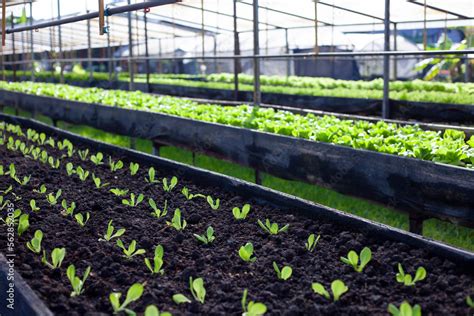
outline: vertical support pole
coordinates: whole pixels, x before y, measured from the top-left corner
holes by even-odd
[[[88,47],[87,52],[88,60],[87,65],[88,63],[89,77],[89,82],[92,82],[93,80],[93,70],[91,58],[92,58],[91,38],[91,26],[89,18],[87,21],[87,41]],[[89,11],[86,12],[89,13]]]
[[[205,37],[204,20],[204,0],[201,0],[201,39],[202,57],[206,56],[205,55]],[[202,62],[204,63],[204,58]]]
[[[382,118],[387,119],[390,117],[389,91],[390,71],[390,64],[389,66],[390,59],[390,55],[384,55],[383,64],[383,95],[382,114]],[[390,49],[390,0],[385,0],[385,6],[384,29],[384,49],[387,53]]]
[[[148,36],[147,16],[147,11],[145,8],[144,15],[144,21],[145,49],[145,58],[146,56],[145,64],[146,76],[147,92],[151,92],[150,79],[150,64],[149,55]]]
[[[426,0],[424,0],[424,15],[423,32],[423,48],[426,52],[427,48],[427,20],[426,22],[427,16],[427,11]]]
[[[2,0],[2,46],[5,46],[6,38],[6,0]],[[3,54],[2,55],[3,57]]]
[[[317,55],[319,52],[318,33],[318,13],[317,8],[318,0],[314,0],[314,8],[315,16],[314,20],[315,34],[315,42],[314,51]]]
[[[253,0],[253,26],[254,48],[254,56],[253,60],[254,64],[254,93],[253,97],[254,105],[260,105],[261,101],[260,80],[260,59],[256,57],[260,53],[259,42],[259,4],[258,0]]]
[[[397,23],[393,23],[394,30],[393,31],[393,38],[394,36],[393,43],[393,50],[396,51],[398,50],[397,39],[398,36]],[[393,70],[393,76],[394,80],[397,80],[398,74],[398,67],[397,62],[398,64],[398,58],[397,56],[393,56],[393,61],[394,65]]]
[[[262,185],[262,179],[263,181],[261,171],[259,169],[255,169],[255,183],[259,185]]]
[[[62,63],[61,59],[63,59],[62,42],[62,35],[61,31],[62,29],[60,24],[58,27],[58,39],[59,51],[59,55],[60,63],[59,61],[60,69],[60,83],[64,83],[63,63]],[[60,6],[60,0],[57,0],[57,4],[58,10],[57,17],[59,21],[61,19]]]
[[[470,76],[470,70],[469,55],[465,55],[464,61],[465,67],[464,80],[467,84],[469,82]]]
[[[113,83],[112,82],[112,69],[114,66],[112,59],[113,58],[112,53],[110,42],[110,32],[111,31],[107,32],[107,50],[108,62],[109,80],[109,84]],[[109,25],[109,16],[106,17],[107,25]]]
[[[105,19],[104,16],[104,0],[98,0],[99,10],[99,34],[102,35],[104,34]]]
[[[13,73],[13,81],[16,81],[16,56],[15,41],[15,37],[13,32],[12,35],[12,57],[13,65],[12,63]],[[14,29],[14,20],[13,11],[11,14],[11,28]]]
[[[130,10],[128,13],[127,11],[128,25],[128,36],[129,56],[128,60],[129,76],[129,91],[133,91],[134,89],[134,77],[133,60],[132,62],[133,54],[133,47],[132,26],[132,14]],[[130,5],[132,0],[128,0],[128,5]]]
[[[289,46],[288,28],[285,28],[285,53],[288,54],[290,53]],[[291,66],[290,62],[291,62],[290,58],[287,58],[286,61],[286,74],[288,78],[291,74],[290,72],[291,70]]]
[[[237,0],[233,0],[233,17],[234,39],[234,55],[236,56],[240,55],[239,32],[238,34],[237,23]],[[239,86],[238,77],[241,70],[240,63],[240,59],[236,57],[235,59],[234,57],[234,100],[238,102],[239,96]]]
[[[159,57],[162,57],[162,49],[161,38],[158,38],[158,49]],[[159,60],[158,61],[158,72],[161,73],[162,73],[162,63],[161,59]]]
[[[425,218],[421,216],[414,214],[410,214],[409,217],[409,231],[416,234],[421,235],[423,234],[423,222]]]
[[[34,29],[30,30],[30,42],[31,62],[31,81],[35,81],[35,65],[34,48],[34,44],[33,37],[34,31],[32,30]],[[29,3],[30,26],[34,25],[33,24],[33,17],[32,2]]]

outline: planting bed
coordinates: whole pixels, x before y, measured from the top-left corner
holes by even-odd
[[[78,315],[101,312],[110,314],[112,310],[108,297],[111,292],[126,292],[130,285],[138,282],[144,284],[144,295],[129,307],[142,313],[147,305],[153,304],[176,315],[234,315],[242,313],[241,299],[244,289],[248,289],[249,299],[264,303],[270,315],[385,315],[389,302],[398,305],[405,299],[412,304],[420,304],[424,315],[466,315],[470,312],[465,298],[472,293],[474,255],[406,233],[280,194],[234,179],[205,172],[150,156],[87,140],[28,120],[2,116],[5,121],[22,123],[23,137],[17,129],[1,130],[7,141],[0,148],[0,163],[6,172],[12,162],[15,166],[18,179],[31,175],[29,182],[21,186],[9,175],[0,176],[0,189],[4,190],[11,185],[13,190],[4,196],[29,216],[30,227],[16,242],[16,269],[31,287],[53,312],[62,315]],[[65,247],[66,254],[63,265],[54,271],[41,262],[41,255],[35,254],[25,246],[38,228],[44,235],[42,246],[50,254],[51,249]],[[116,228],[126,228],[122,239],[127,247],[133,239],[147,252],[127,260],[114,240],[107,242],[98,240],[105,232],[110,219]],[[50,205],[45,196],[62,188],[61,199],[77,204],[74,214],[90,212],[90,219],[82,228],[71,215],[63,215],[61,203]],[[334,279],[341,279],[350,289],[336,302],[331,302],[313,292],[311,284],[318,281],[328,289]],[[372,250],[372,259],[360,274],[339,260],[352,249],[360,252],[364,246]],[[9,136],[34,148],[41,148],[61,163],[57,169],[32,157],[26,158],[19,145],[7,145]],[[85,283],[85,292],[77,297],[69,297],[71,289],[65,270],[71,264],[75,265],[80,277],[89,265],[92,271]],[[411,274],[420,266],[426,267],[427,277],[410,288],[395,281],[398,262]],[[159,244],[164,248],[164,275],[151,275],[144,262],[144,258],[152,258],[154,247]],[[203,278],[207,293],[204,305],[195,301],[189,290],[189,277]],[[289,224],[289,231],[270,236],[258,226],[257,219],[268,219],[281,225]],[[34,140],[34,133],[27,134],[27,127],[52,133],[56,147]],[[244,262],[238,255],[238,249],[248,241],[254,245],[256,262]],[[188,225],[181,232],[168,225],[176,208],[180,208]],[[181,192],[185,186],[192,193],[220,199],[220,207],[215,211],[204,197],[187,200]],[[278,280],[272,262],[293,267],[293,275],[286,281]],[[208,246],[200,243],[192,234],[203,234],[208,226],[214,227],[216,240]],[[152,217],[148,201],[152,197],[160,209],[167,200],[169,214],[162,218]],[[250,203],[250,213],[246,219],[236,220],[231,212],[234,207],[241,207]],[[83,182],[77,173],[68,175],[66,166],[68,162],[91,173]],[[305,249],[305,242],[311,233],[322,236],[312,253]],[[144,199],[136,208],[122,203],[132,193],[144,195]],[[177,176],[178,185],[166,193],[160,180]],[[171,297],[178,292],[186,295],[193,303],[176,305]],[[151,184],[145,180],[150,166],[155,167],[159,182]],[[104,164],[96,166],[89,157],[100,150],[104,155]],[[114,162],[123,161],[124,167],[112,173],[108,163],[109,155]],[[72,141],[73,149],[59,149],[56,144],[66,137]],[[6,231],[0,229],[0,251],[6,254]],[[118,197],[110,192],[111,187],[129,190],[126,196]],[[92,173],[109,186],[97,189],[92,179]],[[129,162],[139,162],[138,174],[131,176]],[[91,149],[88,157],[82,160],[78,150]],[[46,195],[36,192],[42,184],[46,185]],[[32,211],[30,205],[32,199],[36,200],[37,211]]]

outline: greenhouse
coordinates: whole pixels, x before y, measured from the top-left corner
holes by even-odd
[[[0,315],[134,315],[155,316],[186,315],[388,315],[396,316],[473,315],[474,309],[474,2],[470,0],[85,0],[1,0],[0,98]]]

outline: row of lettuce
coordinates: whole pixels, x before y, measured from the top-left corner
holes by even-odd
[[[329,78],[301,77],[296,76],[261,76],[261,88],[262,92],[327,97],[383,99],[383,82],[381,78],[370,81],[358,81],[340,80]],[[474,105],[474,83],[457,83],[431,82],[419,80],[411,81],[392,81],[390,85],[390,98],[397,100],[439,103],[446,103]],[[203,88],[230,90],[234,89],[234,75],[226,73],[203,76],[198,76],[182,74],[150,74],[150,82],[156,84]],[[243,91],[253,91],[253,75],[239,74],[239,89]],[[76,82],[90,80],[89,73],[64,73],[66,82]],[[41,81],[59,80],[59,74],[50,72],[36,72],[35,77]],[[97,72],[92,74],[95,81],[109,81],[109,74]],[[123,81],[129,81],[128,73],[119,73],[116,79]],[[147,77],[143,74],[137,74],[135,80],[139,82],[145,82]],[[17,72],[17,77],[30,77],[30,72]],[[12,73],[7,71],[6,76],[11,77]]]
[[[396,124],[379,121],[374,123],[362,120],[345,120],[330,116],[301,115],[285,111],[279,111],[269,108],[261,108],[248,105],[232,106],[226,106],[211,104],[201,104],[190,100],[167,96],[159,96],[143,93],[139,91],[106,90],[97,88],[83,88],[66,85],[48,83],[26,82],[16,83],[0,81],[0,89],[42,96],[52,97],[74,101],[99,104],[137,110],[150,111],[203,121],[251,129],[283,135],[336,144],[361,149],[437,162],[468,168],[474,168],[474,135],[467,141],[464,132],[456,130],[445,130],[444,132],[423,130],[417,125],[400,126]]]

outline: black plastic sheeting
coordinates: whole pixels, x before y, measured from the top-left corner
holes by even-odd
[[[375,116],[381,116],[382,100],[376,99],[347,98],[337,97],[323,97],[274,93],[262,93],[262,103],[281,105],[298,109],[307,109],[339,113]],[[390,100],[390,112],[391,118],[405,120],[415,120],[431,122],[474,125],[474,105],[422,102],[395,100]],[[176,96],[220,100],[234,100],[234,90],[189,87],[175,85],[153,84],[147,85],[146,83],[138,82],[133,84],[135,90],[146,92]],[[128,82],[122,81],[94,81],[84,81],[68,82],[72,85],[87,87],[91,86],[107,89],[115,89],[128,90],[129,86]],[[249,91],[238,91],[238,101],[253,103],[253,93]]]
[[[12,259],[14,264],[21,264],[15,258],[10,256],[6,258],[0,252],[0,315],[5,316],[53,316],[53,314],[38,297],[18,273],[14,271],[12,272],[9,265]],[[7,307],[10,302],[6,300],[9,296],[10,283],[14,284],[13,290],[14,310]],[[13,276],[14,280],[11,279]]]
[[[112,133],[153,140],[157,143],[186,148],[196,152],[208,154],[284,178],[322,185],[343,193],[375,201],[392,208],[427,217],[434,217],[469,226],[474,225],[474,170],[392,155],[273,134],[247,129],[199,121],[157,113],[132,110],[4,91],[0,91],[0,99],[7,105],[16,106],[29,112],[45,114],[53,119],[78,124],[85,124]]]

